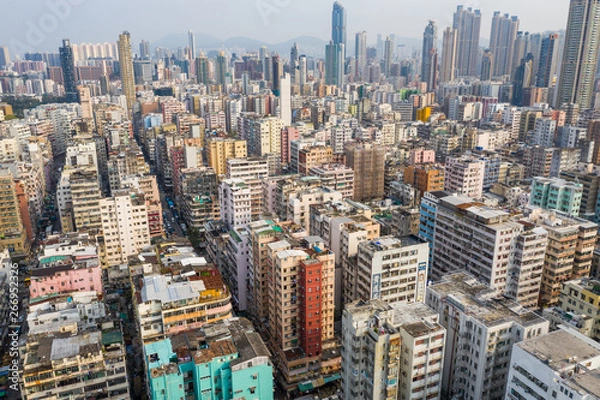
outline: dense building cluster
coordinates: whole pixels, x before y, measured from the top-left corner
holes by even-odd
[[[356,33],[353,55],[347,39],[347,10],[338,1],[333,4],[331,40],[302,54],[302,41],[285,54],[261,49],[202,48],[190,30],[186,47],[173,50],[141,42],[136,54],[129,32],[123,32],[116,43],[78,44],[63,40],[57,53],[28,53],[11,61],[7,46],[0,50],[0,136],[0,337],[3,341],[0,397],[9,392],[7,374],[13,364],[18,366],[17,388],[23,399],[322,399],[483,400],[600,399],[600,87],[597,72],[600,41],[600,0],[571,0],[566,30],[538,33],[522,32],[518,16],[494,12],[488,49],[480,46],[482,12],[458,5],[452,23],[439,38],[437,22],[427,22],[420,47],[411,53],[396,35],[380,36],[371,47],[366,30]],[[11,280],[18,280],[19,300],[11,301]],[[38,99],[32,106],[17,108],[23,99]]]

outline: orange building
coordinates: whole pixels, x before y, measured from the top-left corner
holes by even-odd
[[[444,190],[445,169],[441,167],[432,165],[427,165],[425,166],[410,166],[405,169],[404,174],[404,183],[413,185],[419,192],[422,197],[425,192],[436,191],[440,191]]]

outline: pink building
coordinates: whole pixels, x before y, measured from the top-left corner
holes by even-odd
[[[286,127],[282,129],[281,136],[281,161],[282,165],[287,165],[290,163],[291,155],[291,141],[298,140],[300,136],[298,130],[294,127]]]
[[[74,256],[57,255],[41,258],[38,267],[31,270],[30,298],[34,298],[57,293],[83,292],[94,291],[100,296],[103,294],[102,277],[102,271],[96,255],[90,256],[86,255]]]
[[[415,149],[410,151],[409,157],[409,161],[410,165],[415,165],[427,163],[435,163],[435,150]]]

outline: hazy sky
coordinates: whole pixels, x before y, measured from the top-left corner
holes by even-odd
[[[73,43],[115,41],[120,31],[129,30],[136,45],[142,38],[151,42],[171,33],[182,33],[192,28],[195,32],[205,32],[222,39],[234,36],[245,36],[271,43],[279,43],[298,36],[306,35],[329,39],[330,33],[332,1],[326,0],[26,0],[11,2],[10,6],[0,8],[0,45],[9,45],[14,51],[56,51],[62,38],[69,37]],[[521,18],[521,30],[533,32],[566,28],[569,0],[484,0],[459,2],[454,0],[342,0],[348,12],[348,39],[352,41],[355,32],[366,29],[369,33],[369,43],[375,43],[376,33],[395,33],[401,36],[420,37],[429,19],[437,20],[441,32],[445,26],[450,25],[456,5],[461,4],[481,9],[483,17],[482,37],[489,38],[492,14],[495,10],[517,15]]]

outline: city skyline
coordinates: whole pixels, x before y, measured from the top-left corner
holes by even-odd
[[[111,6],[112,0],[101,5],[90,2],[68,3],[65,9],[52,8],[41,2],[36,13],[31,13],[32,7],[15,4],[10,13],[15,17],[1,22],[0,33],[13,51],[53,51],[63,38],[69,37],[73,43],[103,42],[112,41],[115,35],[124,30],[132,31],[132,42],[137,43],[144,38],[154,44],[171,35],[187,35],[189,28],[195,32],[200,43],[203,36],[209,35],[223,41],[229,38],[243,37],[272,44],[283,42],[302,36],[309,36],[327,40],[331,38],[331,8],[334,2],[319,2],[312,0],[305,2],[274,2],[270,0],[260,0],[256,2],[245,2],[235,0],[226,6],[211,2],[210,9],[227,18],[205,18],[199,22],[198,17],[206,3],[194,5],[180,0],[168,5],[152,1],[146,2],[143,13],[132,4]],[[365,30],[369,33],[368,45],[374,44],[377,32],[383,35],[394,34],[400,37],[419,39],[423,28],[430,19],[434,20],[441,31],[452,24],[452,17],[458,4],[481,10],[482,18],[481,35],[482,45],[488,41],[494,11],[520,16],[522,31],[539,32],[565,29],[569,2],[565,0],[553,0],[549,3],[536,0],[524,3],[513,0],[508,0],[498,5],[489,0],[461,2],[444,0],[435,4],[435,8],[424,7],[422,2],[411,0],[398,5],[386,0],[375,0],[368,9],[355,0],[341,1],[348,14],[347,31],[351,37],[357,32]],[[184,7],[186,11],[177,18],[165,19],[161,17]],[[107,12],[116,8],[120,10],[121,18],[113,20]],[[101,26],[90,29],[89,19],[93,17]],[[544,18],[536,17],[535,11],[544,5]],[[391,12],[381,13],[382,8]],[[411,16],[405,20],[398,17]],[[185,47],[186,40],[180,46]],[[349,46],[354,46],[351,39]]]

